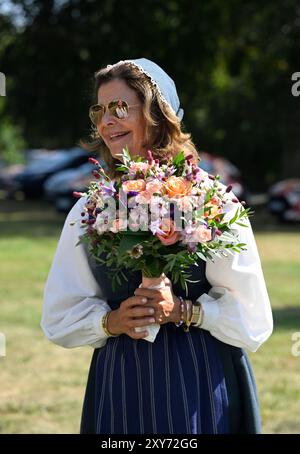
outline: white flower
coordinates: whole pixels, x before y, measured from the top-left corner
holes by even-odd
[[[107,221],[107,217],[102,215],[102,213],[98,214],[95,222],[93,225],[93,227],[97,232],[100,236],[101,235],[109,229],[108,223]]]
[[[164,235],[165,232],[164,231],[160,229],[161,221],[161,219],[156,219],[158,220],[151,221],[150,225],[150,229],[154,235],[157,233]]]
[[[138,244],[134,246],[133,247],[128,253],[129,254],[131,258],[136,258],[136,259],[142,256],[143,254],[143,246],[139,244]]]

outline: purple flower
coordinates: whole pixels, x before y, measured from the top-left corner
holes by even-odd
[[[116,191],[115,186],[114,188],[114,183],[111,181],[110,181],[108,186],[103,185],[102,188],[102,192],[107,195],[109,196],[113,196]]]
[[[149,164],[151,164],[153,161],[153,156],[151,150],[147,150],[147,155]]]
[[[139,192],[137,191],[129,191],[128,193],[128,197],[133,197],[139,194]]]
[[[174,166],[170,166],[165,173],[165,177],[166,175],[167,177],[172,175],[176,172],[176,168]]]
[[[196,251],[196,246],[194,242],[193,244],[189,244],[187,247],[188,251],[191,253],[197,252]]]
[[[216,234],[216,230],[218,230],[214,227],[212,227],[211,230],[211,240],[214,241]]]

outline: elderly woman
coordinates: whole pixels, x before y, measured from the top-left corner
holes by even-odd
[[[203,317],[200,323],[193,323],[188,332],[178,326],[181,319],[181,298],[186,298],[183,288],[166,278],[166,287],[160,290],[140,288],[141,272],[127,272],[128,282],[114,293],[104,265],[96,265],[83,244],[75,247],[81,232],[79,225],[70,226],[70,221],[79,218],[85,201],[83,197],[73,207],[66,220],[45,288],[42,327],[47,337],[56,344],[69,348],[90,344],[94,349],[82,411],[81,433],[116,434],[187,434],[256,433],[260,431],[259,409],[255,384],[248,358],[244,348],[255,351],[272,333],[272,313],[251,226],[239,230],[241,241],[247,244],[247,251],[227,257],[205,262],[201,260],[190,268],[193,282],[188,282],[188,299],[192,305],[200,304]],[[90,108],[90,117],[94,125],[93,140],[89,149],[98,150],[107,164],[110,176],[117,179],[119,175],[115,168],[123,148],[127,146],[132,155],[146,157],[149,148],[157,159],[170,157],[182,150],[198,161],[198,155],[190,135],[182,131],[181,122],[183,115],[173,80],[155,63],[143,58],[135,60],[125,60],[101,69],[95,74],[97,103]],[[154,342],[147,342],[148,331],[144,327],[156,323],[161,325]]]

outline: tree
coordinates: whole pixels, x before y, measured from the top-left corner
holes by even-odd
[[[164,68],[176,82],[182,105],[185,110],[184,125],[191,132],[198,148],[226,156],[242,169],[246,181],[251,188],[263,189],[279,177],[299,174],[300,164],[297,152],[300,147],[297,126],[299,101],[291,96],[291,74],[299,69],[299,40],[300,10],[296,0],[261,2],[254,0],[245,3],[240,0],[193,2],[185,0],[151,0],[122,2],[115,0],[70,0],[66,1],[14,0],[14,5],[22,9],[24,18],[23,26],[17,28],[15,35],[0,53],[3,66],[11,78],[9,101],[6,106],[6,114],[16,119],[24,129],[24,135],[30,146],[63,147],[72,145],[89,132],[88,107],[91,102],[92,76],[99,67],[122,59],[144,57],[154,60]]]

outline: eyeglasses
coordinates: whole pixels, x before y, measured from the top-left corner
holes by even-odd
[[[129,106],[127,102],[120,99],[118,99],[110,102],[107,106],[100,104],[96,104],[90,107],[89,112],[89,116],[93,124],[96,126],[100,123],[107,109],[109,110],[110,114],[114,116],[119,119],[124,119],[128,117],[129,113],[129,108],[140,106],[139,104]]]

